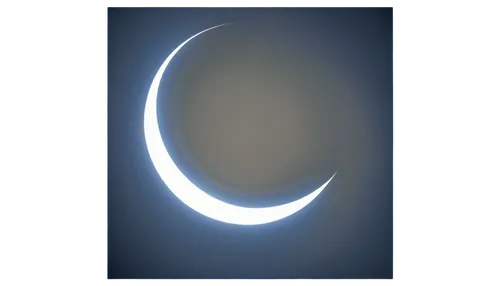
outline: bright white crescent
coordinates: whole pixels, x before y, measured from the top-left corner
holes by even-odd
[[[316,198],[323,190],[333,178],[335,174],[325,183],[320,187],[306,196],[292,202],[272,207],[258,208],[251,208],[232,205],[217,199],[209,195],[199,188],[187,178],[177,166],[163,143],[157,119],[157,101],[158,91],[161,79],[169,63],[179,50],[190,41],[199,35],[210,30],[226,25],[222,24],[205,30],[196,34],[185,41],[176,48],[165,60],[157,72],[152,82],[148,95],[145,108],[144,121],[145,137],[148,150],[152,161],[158,173],[166,185],[174,194],[179,199],[185,204],[194,210],[210,218],[227,223],[243,225],[255,225],[269,223],[290,216],[303,208]]]

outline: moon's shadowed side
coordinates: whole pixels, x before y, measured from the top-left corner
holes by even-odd
[[[239,205],[260,207],[289,202],[304,196],[321,185],[336,172],[335,155],[342,133],[338,133],[343,111],[331,112],[331,108],[341,104],[338,96],[348,91],[342,86],[340,77],[333,80],[317,58],[305,53],[289,32],[279,35],[244,24],[225,26],[201,35],[183,48],[173,60],[163,79],[159,95],[159,117],[163,138],[176,162],[189,178],[207,192],[219,199]],[[331,122],[326,127],[324,120]]]

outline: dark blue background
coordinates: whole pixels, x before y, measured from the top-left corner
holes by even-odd
[[[109,12],[108,31],[108,278],[392,278],[392,9],[154,9],[110,8]],[[326,62],[335,58],[336,68],[341,67],[361,91],[357,98],[370,108],[366,116],[373,117],[367,130],[371,130],[374,148],[369,151],[376,160],[356,168],[339,167],[346,175],[333,181],[322,195],[322,200],[314,202],[298,214],[278,222],[261,226],[245,227],[221,223],[202,216],[183,205],[168,191],[154,169],[145,145],[143,130],[143,110],[149,86],[162,60],[183,41],[198,31],[222,23],[239,21],[274,27],[305,24],[298,33],[323,35],[322,56]],[[357,175],[360,169],[369,170],[373,175]],[[359,190],[354,197],[349,197],[347,190]],[[356,154],[358,150],[352,149],[349,154]],[[310,42],[316,47],[320,42]],[[350,122],[343,122],[348,129]]]

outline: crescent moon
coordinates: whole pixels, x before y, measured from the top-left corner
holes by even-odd
[[[157,72],[152,82],[145,105],[144,122],[144,129],[147,148],[152,161],[158,173],[166,185],[180,201],[192,209],[203,215],[222,222],[241,225],[255,225],[273,222],[289,216],[297,212],[306,206],[320,194],[334,177],[336,173],[326,182],[316,190],[305,196],[297,200],[284,204],[276,206],[260,208],[251,208],[233,205],[219,200],[207,194],[187,178],[177,166],[163,143],[157,119],[157,103],[158,91],[161,79],[168,65],[172,59],[181,48],[196,37],[206,32],[223,26],[228,24],[223,24],[209,28],[198,33],[186,40],[175,49],[165,60]]]

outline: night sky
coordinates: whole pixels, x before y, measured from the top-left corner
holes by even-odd
[[[243,9],[109,8],[108,17],[108,278],[392,278],[393,236],[393,155],[392,8]],[[241,226],[222,223],[201,215],[187,207],[170,192],[157,173],[148,154],[144,137],[143,116],[148,90],[154,76],[166,57],[184,40],[205,29],[223,23],[233,24],[203,34],[187,44],[175,57],[164,74],[159,93],[158,119],[165,145],[183,172],[204,191],[224,201],[242,206],[257,207],[276,205],[296,200],[317,188],[336,172],[336,176],[319,197],[299,212],[280,221],[258,226]]]

